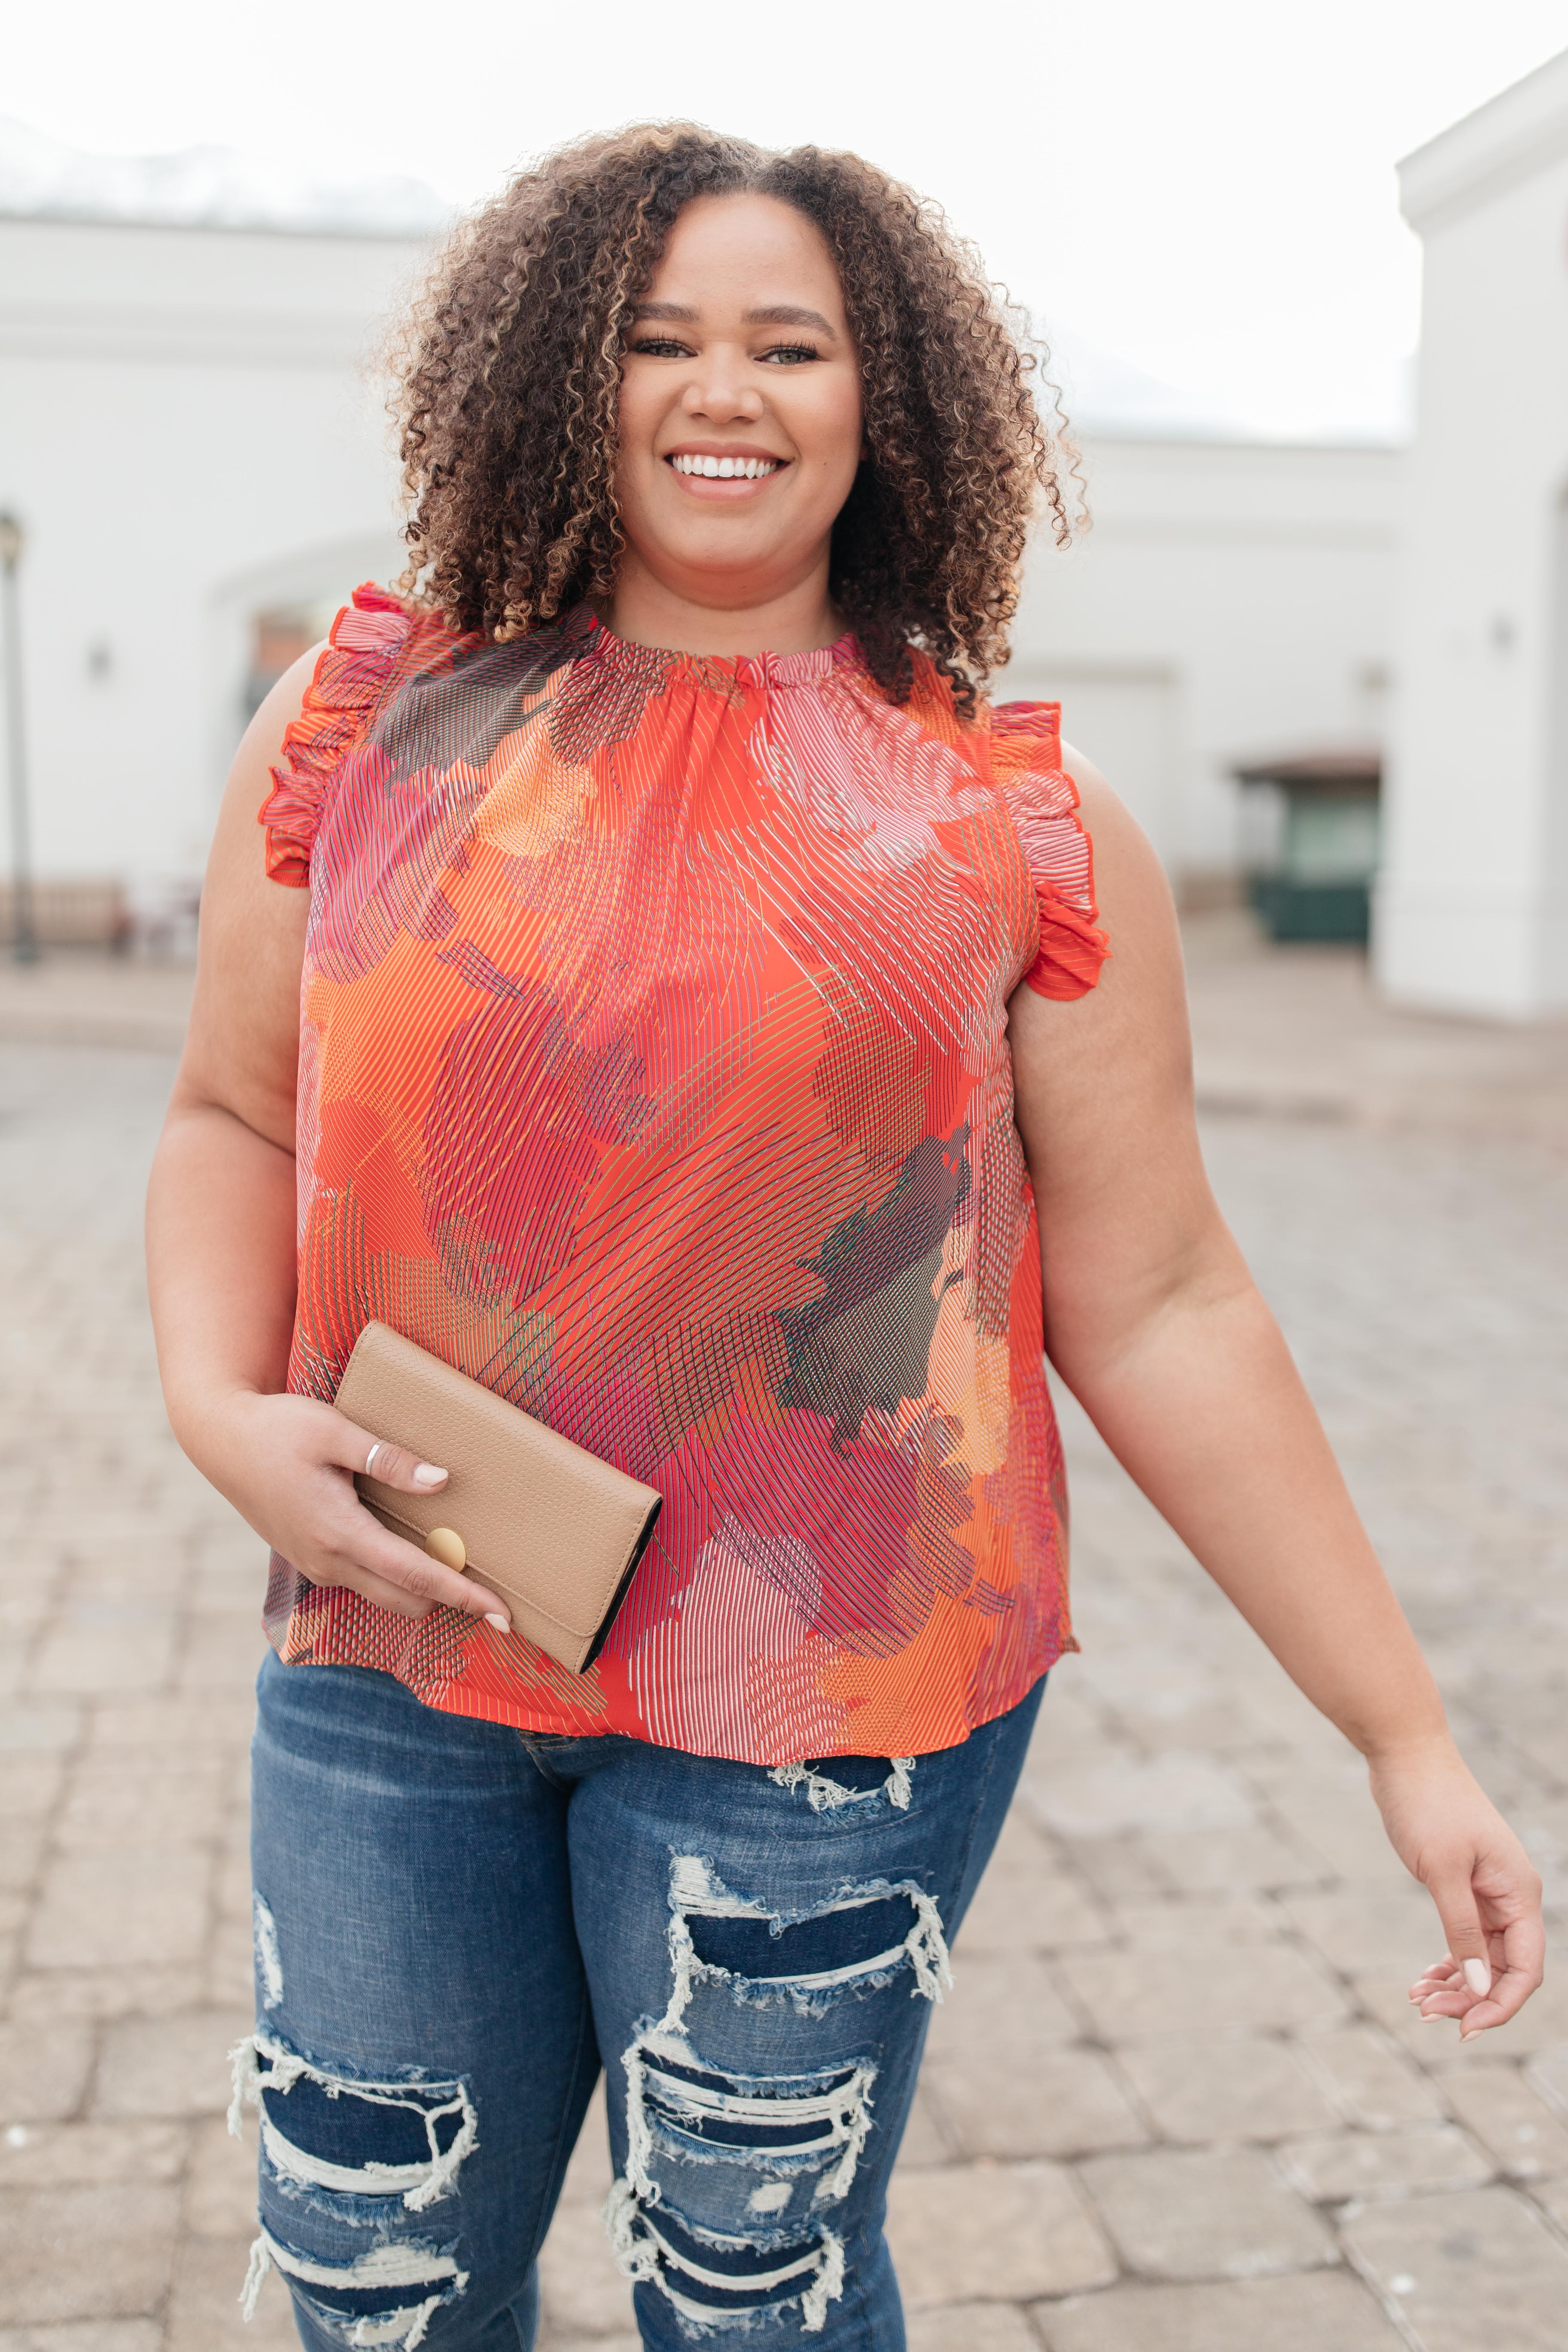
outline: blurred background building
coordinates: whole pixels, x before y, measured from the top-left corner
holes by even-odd
[[[232,184],[198,156],[171,168],[50,152],[28,133],[0,133],[0,493],[25,523],[25,654],[34,840],[44,932],[95,920],[104,897],[83,883],[118,883],[140,928],[165,940],[187,929],[222,782],[239,733],[268,683],[317,636],[354,583],[400,570],[388,443],[370,361],[375,332],[422,260],[438,210],[426,196],[423,219],[395,186],[368,205],[315,201],[269,217],[265,193]]]
[[[1428,261],[1415,446],[1254,440],[1069,349],[1061,355],[1068,405],[1081,439],[1093,530],[1068,554],[1037,545],[1001,695],[1060,698],[1066,731],[1122,790],[1190,905],[1251,897],[1283,936],[1363,936],[1379,850],[1378,962],[1395,998],[1518,1016],[1568,1003],[1568,53],[1408,159],[1402,191]],[[374,353],[443,221],[437,200],[408,181],[326,192],[248,184],[232,159],[206,152],[146,163],[80,155],[0,127],[0,499],[24,520],[26,713],[42,928],[134,930],[167,947],[189,937],[203,858],[229,756],[250,709],[358,580],[398,571],[395,473]],[[1379,818],[1384,754],[1393,767],[1392,826]]]
[[[1398,1001],[1497,1015],[1529,1016],[1568,1007],[1568,51],[1409,156],[1400,170],[1403,211],[1424,242],[1425,270],[1416,434],[1406,461],[1387,852],[1379,893],[1376,961],[1384,989]]]
[[[1060,699],[1066,737],[1103,768],[1151,837],[1188,906],[1237,898],[1249,876],[1273,877],[1290,842],[1289,791],[1272,772],[1281,762],[1353,759],[1375,769],[1383,737],[1394,627],[1402,453],[1394,446],[1291,446],[1220,436],[1215,430],[1149,434],[1127,419],[1088,413],[1083,445],[1092,528],[1065,557],[1041,537],[1033,552],[1001,695]],[[1308,865],[1320,883],[1349,877],[1361,898],[1347,928],[1365,935],[1365,883],[1376,853],[1364,830]]]

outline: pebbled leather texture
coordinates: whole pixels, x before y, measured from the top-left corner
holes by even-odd
[[[393,1531],[422,1546],[430,1529],[447,1526],[463,1538],[468,1572],[507,1601],[515,1631],[574,1672],[582,1673],[596,1656],[658,1516],[662,1496],[584,1450],[380,1322],[372,1321],[360,1335],[339,1385],[335,1402],[360,1427],[448,1470],[447,1485],[427,1496],[395,1489],[359,1474],[354,1484],[366,1507]]]

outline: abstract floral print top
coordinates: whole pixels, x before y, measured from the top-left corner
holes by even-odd
[[[360,1328],[378,1318],[664,1495],[658,1529],[596,1666],[578,1678],[519,1638],[447,1609],[416,1622],[274,1564],[268,1625],[284,1656],[384,1668],[434,1706],[549,1733],[625,1733],[702,1754],[770,1764],[848,1753],[913,1755],[956,1742],[1018,1700],[1070,1641],[1061,1455],[1043,1373],[1041,1281],[1033,1200],[1015,1121],[1005,1006],[1019,982],[1064,999],[1093,986],[1105,950],[1053,705],[1016,705],[958,718],[946,683],[919,654],[913,698],[895,708],[847,639],[807,655],[700,660],[618,640],[584,609],[557,628],[502,646],[452,633],[368,586],[338,618],[263,811],[269,873],[310,893],[300,1013],[299,1300],[289,1385],[330,1400]]]

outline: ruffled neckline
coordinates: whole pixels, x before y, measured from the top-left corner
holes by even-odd
[[[847,631],[828,646],[789,655],[770,653],[730,657],[700,656],[642,644],[616,635],[584,604],[569,615],[565,632],[574,641],[574,657],[596,660],[611,672],[650,687],[677,679],[727,695],[748,687],[784,688],[819,686],[843,667],[863,666],[855,633]]]

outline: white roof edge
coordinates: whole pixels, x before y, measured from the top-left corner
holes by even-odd
[[[207,144],[150,156],[81,150],[12,118],[0,115],[0,216],[59,225],[284,236],[345,236],[365,241],[427,239],[450,227],[453,209],[428,185],[403,173],[356,182],[323,180],[279,167],[273,160]]]
[[[324,216],[296,219],[254,215],[159,216],[153,214],[16,205],[0,196],[0,226],[117,232],[132,231],[184,237],[208,236],[275,238],[285,241],[321,240],[427,248],[439,239],[440,228],[392,226]]]
[[[1566,48],[1401,161],[1398,165],[1401,210],[1412,227],[1422,231],[1461,215],[1568,156],[1568,52]]]

